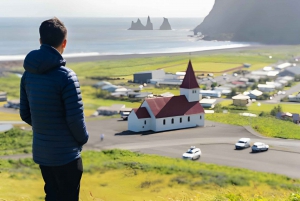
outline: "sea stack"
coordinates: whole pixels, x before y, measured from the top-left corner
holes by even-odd
[[[153,30],[153,23],[152,25],[149,15],[147,21],[147,23],[145,27],[141,22],[139,18],[136,23],[132,21],[131,26],[128,30]]]
[[[148,15],[147,22],[147,23],[145,27],[145,30],[153,30],[153,24],[152,24],[149,16]]]
[[[251,42],[267,44],[300,44],[300,25],[297,21],[300,17],[300,11],[299,13],[300,4],[300,0],[219,0],[215,0],[215,3],[211,11],[201,24],[194,29],[194,34],[200,33],[205,36],[203,40],[227,40],[241,42]]]
[[[136,23],[132,21],[131,26],[128,30],[145,30],[145,27],[141,22],[139,18]]]
[[[171,26],[167,18],[162,18],[164,19],[162,25],[160,26],[160,30],[172,30]]]

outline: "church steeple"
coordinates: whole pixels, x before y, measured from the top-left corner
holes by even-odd
[[[199,88],[199,85],[196,79],[194,71],[192,65],[191,60],[189,60],[188,66],[186,72],[186,73],[181,85],[180,84],[180,88],[190,89]]]
[[[196,78],[192,65],[191,60],[189,60],[189,61],[185,76],[180,87],[180,93],[181,95],[185,95],[188,101],[190,102],[199,101],[199,85]]]

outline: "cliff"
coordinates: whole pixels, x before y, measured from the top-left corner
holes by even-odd
[[[164,19],[162,25],[160,26],[160,30],[172,30],[171,26],[167,18],[162,18]]]
[[[196,34],[200,32],[205,35],[204,39],[211,40],[226,40],[248,42],[255,42],[267,44],[300,44],[300,23],[297,22],[300,18],[300,0],[215,0],[215,3],[211,11],[201,24],[194,29],[194,33]]]
[[[141,22],[139,18],[136,23],[132,21],[131,26],[128,30],[153,30],[153,23],[152,25],[149,15],[147,21],[147,23],[145,27]]]

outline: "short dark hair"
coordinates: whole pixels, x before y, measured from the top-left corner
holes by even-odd
[[[47,20],[43,22],[42,23],[39,28],[40,38],[42,44],[46,44],[56,48],[60,46],[66,37],[67,33],[67,30],[64,24],[58,18],[54,17],[54,18]]]

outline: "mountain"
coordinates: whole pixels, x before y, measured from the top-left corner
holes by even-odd
[[[211,11],[201,24],[194,29],[195,35],[199,32],[205,36],[204,39],[209,40],[227,40],[243,42],[254,42],[268,44],[300,44],[300,24],[298,20],[300,19],[300,0],[215,0],[215,3]]]
[[[164,19],[162,25],[160,26],[160,30],[172,30],[171,26],[167,18],[162,18]]]
[[[132,21],[131,26],[128,30],[153,30],[153,23],[152,25],[149,15],[147,21],[147,23],[145,27],[141,22],[139,18],[138,19],[136,23]]]

